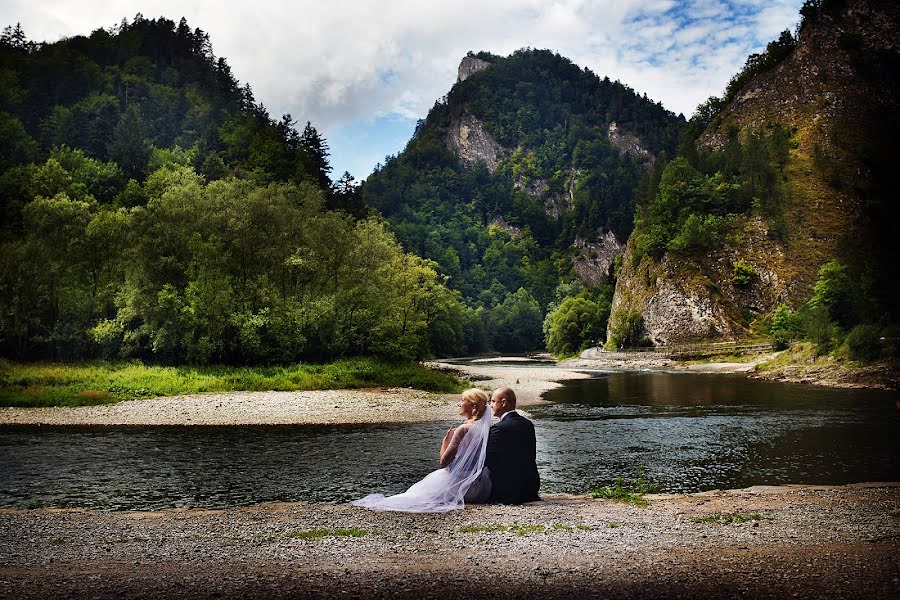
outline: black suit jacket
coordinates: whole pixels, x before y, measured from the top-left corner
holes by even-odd
[[[536,444],[535,431],[532,422],[513,411],[491,427],[487,444],[485,463],[489,470],[492,486],[490,503],[519,504],[540,499],[538,493],[540,482],[536,464]]]

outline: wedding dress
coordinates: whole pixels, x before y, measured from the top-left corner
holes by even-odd
[[[387,497],[382,494],[371,494],[361,499],[353,501],[354,505],[375,510],[410,512],[442,512],[464,508],[466,502],[486,502],[490,494],[490,477],[484,466],[487,441],[491,423],[491,407],[487,407],[479,420],[469,425],[465,434],[459,442],[456,455],[447,467],[432,472],[409,488],[406,492]]]

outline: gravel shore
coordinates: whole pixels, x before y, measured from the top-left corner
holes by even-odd
[[[620,598],[772,598],[900,598],[900,488],[897,483],[840,487],[781,486],[685,495],[652,495],[647,509],[579,496],[548,495],[544,501],[522,506],[475,506],[445,514],[378,513],[346,505],[314,504],[265,505],[224,510],[174,510],[150,513],[67,510],[0,510],[0,598],[248,598],[252,597],[547,598],[597,597]],[[725,521],[715,515],[737,515]]]

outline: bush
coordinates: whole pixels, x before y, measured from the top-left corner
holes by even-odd
[[[735,286],[739,287],[743,287],[750,284],[755,274],[753,268],[742,259],[740,259],[733,263],[733,277],[732,281]]]
[[[799,316],[782,303],[776,309],[772,317],[769,330],[772,342],[776,349],[785,349],[798,335],[801,328],[801,324]]]
[[[851,357],[855,360],[866,362],[870,362],[876,360],[881,356],[882,348],[880,336],[880,327],[873,324],[862,324],[853,328],[847,336],[846,341]]]
[[[647,345],[651,342],[643,336],[644,330],[644,320],[641,314],[635,310],[625,311],[621,310],[616,313],[615,323],[612,329],[607,346],[616,349]]]
[[[586,347],[593,342],[604,338],[610,307],[608,303],[602,305],[582,297],[569,297],[561,305],[547,317],[546,334],[546,341],[547,349],[552,353],[560,356],[573,354]]]

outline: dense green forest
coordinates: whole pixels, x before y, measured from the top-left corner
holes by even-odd
[[[473,324],[469,350],[531,350],[545,345],[542,321],[567,300],[584,293],[609,305],[613,286],[583,291],[572,269],[575,236],[594,241],[601,232],[611,231],[624,243],[633,228],[633,208],[654,157],[674,153],[685,120],[626,86],[595,74],[550,51],[524,49],[505,58],[479,53],[491,66],[454,85],[448,95],[436,103],[401,154],[386,159],[361,187],[362,200],[385,215],[403,248],[434,261],[450,286],[461,293],[468,309],[480,317],[483,327]],[[448,147],[447,137],[454,121],[467,114],[478,118],[502,148],[498,166],[492,173],[483,163],[465,165]],[[612,146],[607,133],[611,122],[637,136],[648,154],[636,156]],[[602,310],[586,329],[584,343],[605,338],[605,319]],[[555,346],[552,351],[573,352],[584,344]]]
[[[166,19],[147,20],[139,15],[130,23],[49,44],[30,43],[20,27],[7,27],[0,39],[0,301],[0,354],[14,358],[135,357],[170,363],[276,363],[354,355],[412,358],[463,351],[467,310],[431,263],[403,250],[380,218],[364,212],[347,174],[332,185],[326,142],[309,122],[300,132],[289,114],[276,122],[233,77],[224,58],[215,58],[207,33]]]

